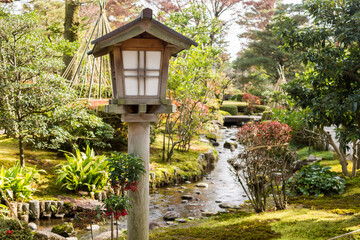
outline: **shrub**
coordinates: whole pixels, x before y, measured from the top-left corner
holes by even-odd
[[[76,148],[76,156],[70,153],[65,155],[68,163],[59,165],[58,164],[56,173],[59,174],[57,180],[57,184],[61,184],[61,188],[65,188],[72,191],[84,190],[88,190],[91,192],[97,190],[102,190],[107,184],[108,175],[106,169],[107,171],[107,163],[105,155],[97,156],[95,155],[94,150],[87,146],[85,153]]]
[[[21,225],[25,228],[21,229],[18,223],[15,219],[11,218],[0,218],[0,240],[32,240],[33,238],[33,234],[32,236],[31,230],[25,222],[21,221]]]
[[[292,129],[286,124],[282,124],[276,121],[269,121],[271,122],[251,123],[246,125],[240,128],[237,136],[240,143],[249,146],[271,146],[284,144],[289,143],[291,137],[290,133]]]
[[[30,168],[28,167],[24,168],[20,166],[19,161],[13,167],[6,169],[3,167],[1,167],[0,172],[0,188],[4,191],[7,196],[13,200],[25,200],[30,199],[34,191],[35,191],[36,179],[39,178],[39,172],[46,172],[43,170],[36,170],[36,168]],[[0,200],[4,197],[0,196]]]
[[[239,129],[238,136],[238,141],[246,146],[245,150],[239,154],[239,158],[229,162],[233,168],[233,172],[237,180],[241,185],[254,209],[258,213],[266,210],[267,203],[266,202],[269,192],[271,192],[276,209],[283,209],[287,206],[286,183],[290,176],[290,168],[291,164],[296,158],[296,153],[288,149],[288,144],[290,140],[290,133],[291,129],[285,123],[284,125],[276,121],[272,122],[250,123]]]
[[[314,164],[312,165],[304,166],[301,170],[297,172],[289,179],[288,184],[290,191],[290,195],[304,195],[306,196],[313,195],[317,196],[321,194],[327,195],[340,194],[344,192],[345,186],[345,180],[338,176],[337,176],[335,172],[330,171],[331,167],[324,167],[318,164]]]
[[[238,113],[238,109],[236,105],[230,104],[224,104],[220,107],[220,111],[221,110],[225,111],[231,114],[232,115],[237,115]]]
[[[253,105],[254,111],[256,113],[261,113],[265,111],[267,107],[268,106],[260,105]]]
[[[261,121],[266,121],[271,120],[273,114],[272,111],[264,111],[261,117]]]

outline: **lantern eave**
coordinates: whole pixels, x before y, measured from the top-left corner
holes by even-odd
[[[172,46],[171,55],[175,55],[179,52],[185,49],[189,49],[192,45],[195,46],[199,46],[196,42],[188,38],[165,25],[156,20],[152,18],[152,10],[146,7],[141,13],[138,18],[111,32],[91,42],[94,46],[91,52],[95,57],[98,57],[106,54],[111,51],[112,46],[120,44],[125,41],[135,37],[146,32],[159,39],[171,45]]]

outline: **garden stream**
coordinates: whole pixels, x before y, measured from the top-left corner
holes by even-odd
[[[165,223],[163,217],[167,211],[174,211],[179,213],[182,218],[192,217],[197,218],[201,217],[201,212],[214,212],[225,211],[225,209],[220,208],[218,204],[227,204],[233,206],[237,206],[243,203],[247,198],[240,185],[235,182],[230,170],[230,166],[227,161],[230,158],[237,156],[242,149],[242,146],[238,144],[238,148],[232,151],[223,147],[225,141],[234,141],[237,132],[237,128],[228,128],[220,130],[217,139],[219,146],[215,147],[218,154],[218,161],[214,163],[213,169],[203,177],[203,179],[197,183],[184,183],[173,186],[151,190],[150,195],[150,222]],[[39,230],[43,230],[50,231],[52,227],[57,224],[61,224],[64,220],[52,220],[47,221],[43,220],[37,222]],[[77,236],[79,240],[86,240],[91,239],[89,230],[86,232],[79,232]],[[110,231],[110,225],[101,225],[99,231],[94,231],[94,235],[96,236],[103,232]],[[194,198],[185,202],[180,198],[184,195],[189,195]],[[118,226],[122,229],[126,228],[126,221],[124,218]],[[195,187],[199,183],[204,183],[209,187]],[[207,141],[204,137],[202,141]]]

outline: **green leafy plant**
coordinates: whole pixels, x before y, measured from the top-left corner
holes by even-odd
[[[135,192],[137,189],[136,185],[141,175],[145,174],[145,169],[143,165],[143,162],[141,158],[137,157],[133,154],[128,154],[128,155],[121,153],[114,152],[108,159],[109,165],[109,178],[112,188],[117,189],[121,188],[122,195],[124,195],[124,191],[130,189]]]
[[[137,157],[133,154],[126,154],[114,152],[108,159],[109,165],[109,178],[110,182],[115,194],[104,200],[104,206],[106,209],[106,215],[111,217],[111,239],[114,239],[113,233],[113,229],[114,217],[117,223],[118,219],[122,216],[128,215],[128,211],[131,206],[130,201],[131,199],[127,197],[126,191],[130,190],[134,192],[138,189],[137,186],[140,177],[146,173],[146,171],[141,158]],[[119,236],[119,232],[117,227],[116,234],[116,240]]]
[[[345,186],[345,180],[340,177],[334,172],[330,171],[331,167],[324,167],[318,164],[314,164],[312,165],[304,166],[301,170],[297,172],[289,179],[288,184],[290,191],[290,195],[306,195],[304,196],[313,195],[318,196],[321,194],[327,195],[340,194],[344,192]]]
[[[65,188],[72,191],[85,190],[91,191],[102,190],[107,184],[107,163],[105,155],[96,156],[94,150],[87,146],[86,151],[82,152],[78,149],[76,149],[76,154],[74,155],[70,153],[65,155],[67,160],[67,164],[62,164],[57,166],[58,168],[56,172],[59,175],[57,179],[57,184],[61,184],[61,188]]]
[[[19,161],[13,167],[6,169],[3,167],[1,167],[0,172],[0,187],[4,192],[8,196],[5,196],[13,200],[24,200],[31,199],[32,194],[35,190],[36,182],[35,180],[40,177],[40,172],[46,172],[43,170],[38,170],[35,168],[30,168],[28,167],[24,168],[20,166]],[[4,198],[0,195],[0,199]]]

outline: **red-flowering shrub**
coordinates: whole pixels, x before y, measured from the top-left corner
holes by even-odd
[[[250,123],[240,128],[237,136],[240,143],[247,146],[274,146],[281,145],[285,144],[289,142],[291,138],[291,128],[287,124],[283,124],[276,121],[272,121],[273,122]]]
[[[287,144],[290,140],[290,136],[291,128],[286,124],[282,124],[276,121],[271,122],[250,123],[240,129],[237,136],[240,143],[247,146],[244,151],[240,153],[238,158],[229,162],[233,168],[233,172],[237,180],[243,188],[256,212],[261,212],[266,210],[266,201],[270,191],[276,209],[284,209],[287,203],[286,186],[286,182],[290,176],[291,170],[291,164],[296,158],[296,152],[290,151]]]

